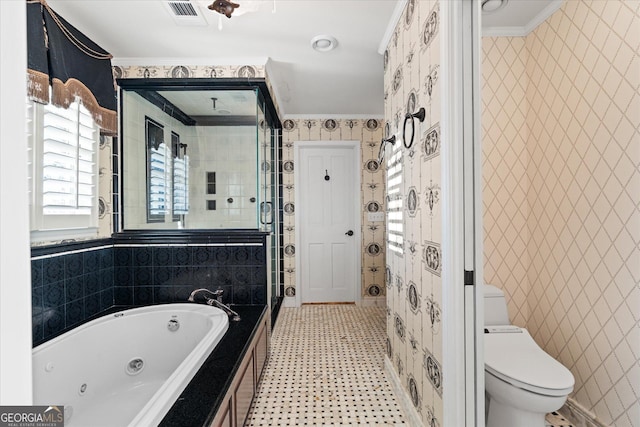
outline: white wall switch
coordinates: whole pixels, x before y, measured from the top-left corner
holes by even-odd
[[[368,212],[368,221],[371,222],[384,222],[385,220],[385,216],[384,212]]]

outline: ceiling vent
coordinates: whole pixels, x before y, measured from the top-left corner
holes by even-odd
[[[188,0],[169,0],[164,3],[169,13],[178,25],[207,25],[207,22],[200,12],[199,7]]]

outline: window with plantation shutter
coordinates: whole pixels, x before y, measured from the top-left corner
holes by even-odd
[[[146,116],[147,164],[147,222],[165,222],[165,215],[170,207],[167,203],[169,187],[167,181],[167,173],[169,166],[168,162],[169,154],[167,145],[164,140],[164,126]]]
[[[165,132],[165,125],[146,116],[145,117],[145,127],[147,170],[147,223],[156,223],[172,221],[177,222],[184,220],[184,215],[189,214],[189,158],[186,153],[187,145],[180,142],[180,136],[169,129]]]
[[[173,166],[172,167],[173,181],[172,197],[173,201],[173,221],[179,221],[181,216],[188,214],[188,210],[189,202],[188,198],[189,194],[189,183],[188,179],[189,173],[189,159],[186,153],[186,144],[181,144],[179,135],[174,132],[171,133]]]
[[[393,144],[392,153],[387,162],[387,233],[389,250],[401,254],[403,253],[403,207],[402,184],[402,152],[400,148],[402,144]]]
[[[74,102],[66,109],[50,105],[44,105],[28,101],[27,113],[30,145],[30,175],[32,236],[34,240],[64,238],[85,237],[95,235],[97,231],[97,152],[99,131],[90,114],[78,101]]]

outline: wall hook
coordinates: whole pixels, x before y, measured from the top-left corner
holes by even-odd
[[[405,115],[405,119],[403,127],[403,144],[408,150],[413,144],[415,133],[415,124],[413,119],[416,118],[421,122],[425,120],[426,112],[422,106],[416,113],[408,113]],[[412,131],[411,136],[409,143],[407,143],[406,133],[407,123],[409,121],[411,121],[411,127]]]
[[[329,181],[330,180],[330,176],[328,174],[328,170],[325,170],[325,175],[324,179],[325,181]]]

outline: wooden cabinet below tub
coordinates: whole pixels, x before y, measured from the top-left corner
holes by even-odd
[[[255,390],[257,393],[258,385],[262,377],[268,356],[269,346],[269,332],[268,319],[265,319],[261,325],[262,325],[257,333],[257,337],[256,344],[254,348],[255,358],[255,370],[256,386]]]
[[[242,427],[246,420],[252,402],[256,395],[268,356],[270,329],[269,316],[265,315],[261,320],[257,329],[233,379],[231,385],[224,398],[223,402],[210,427]]]
[[[249,411],[256,389],[256,382],[254,370],[255,361],[254,352],[256,351],[252,351],[248,359],[241,368],[237,377],[237,383],[234,389],[233,399],[234,405],[234,416],[237,422],[236,425],[239,426],[243,425]]]
[[[226,396],[224,402],[220,408],[216,417],[216,418],[220,417],[219,423],[215,427],[233,427],[232,419],[233,421],[232,411],[231,398]]]

